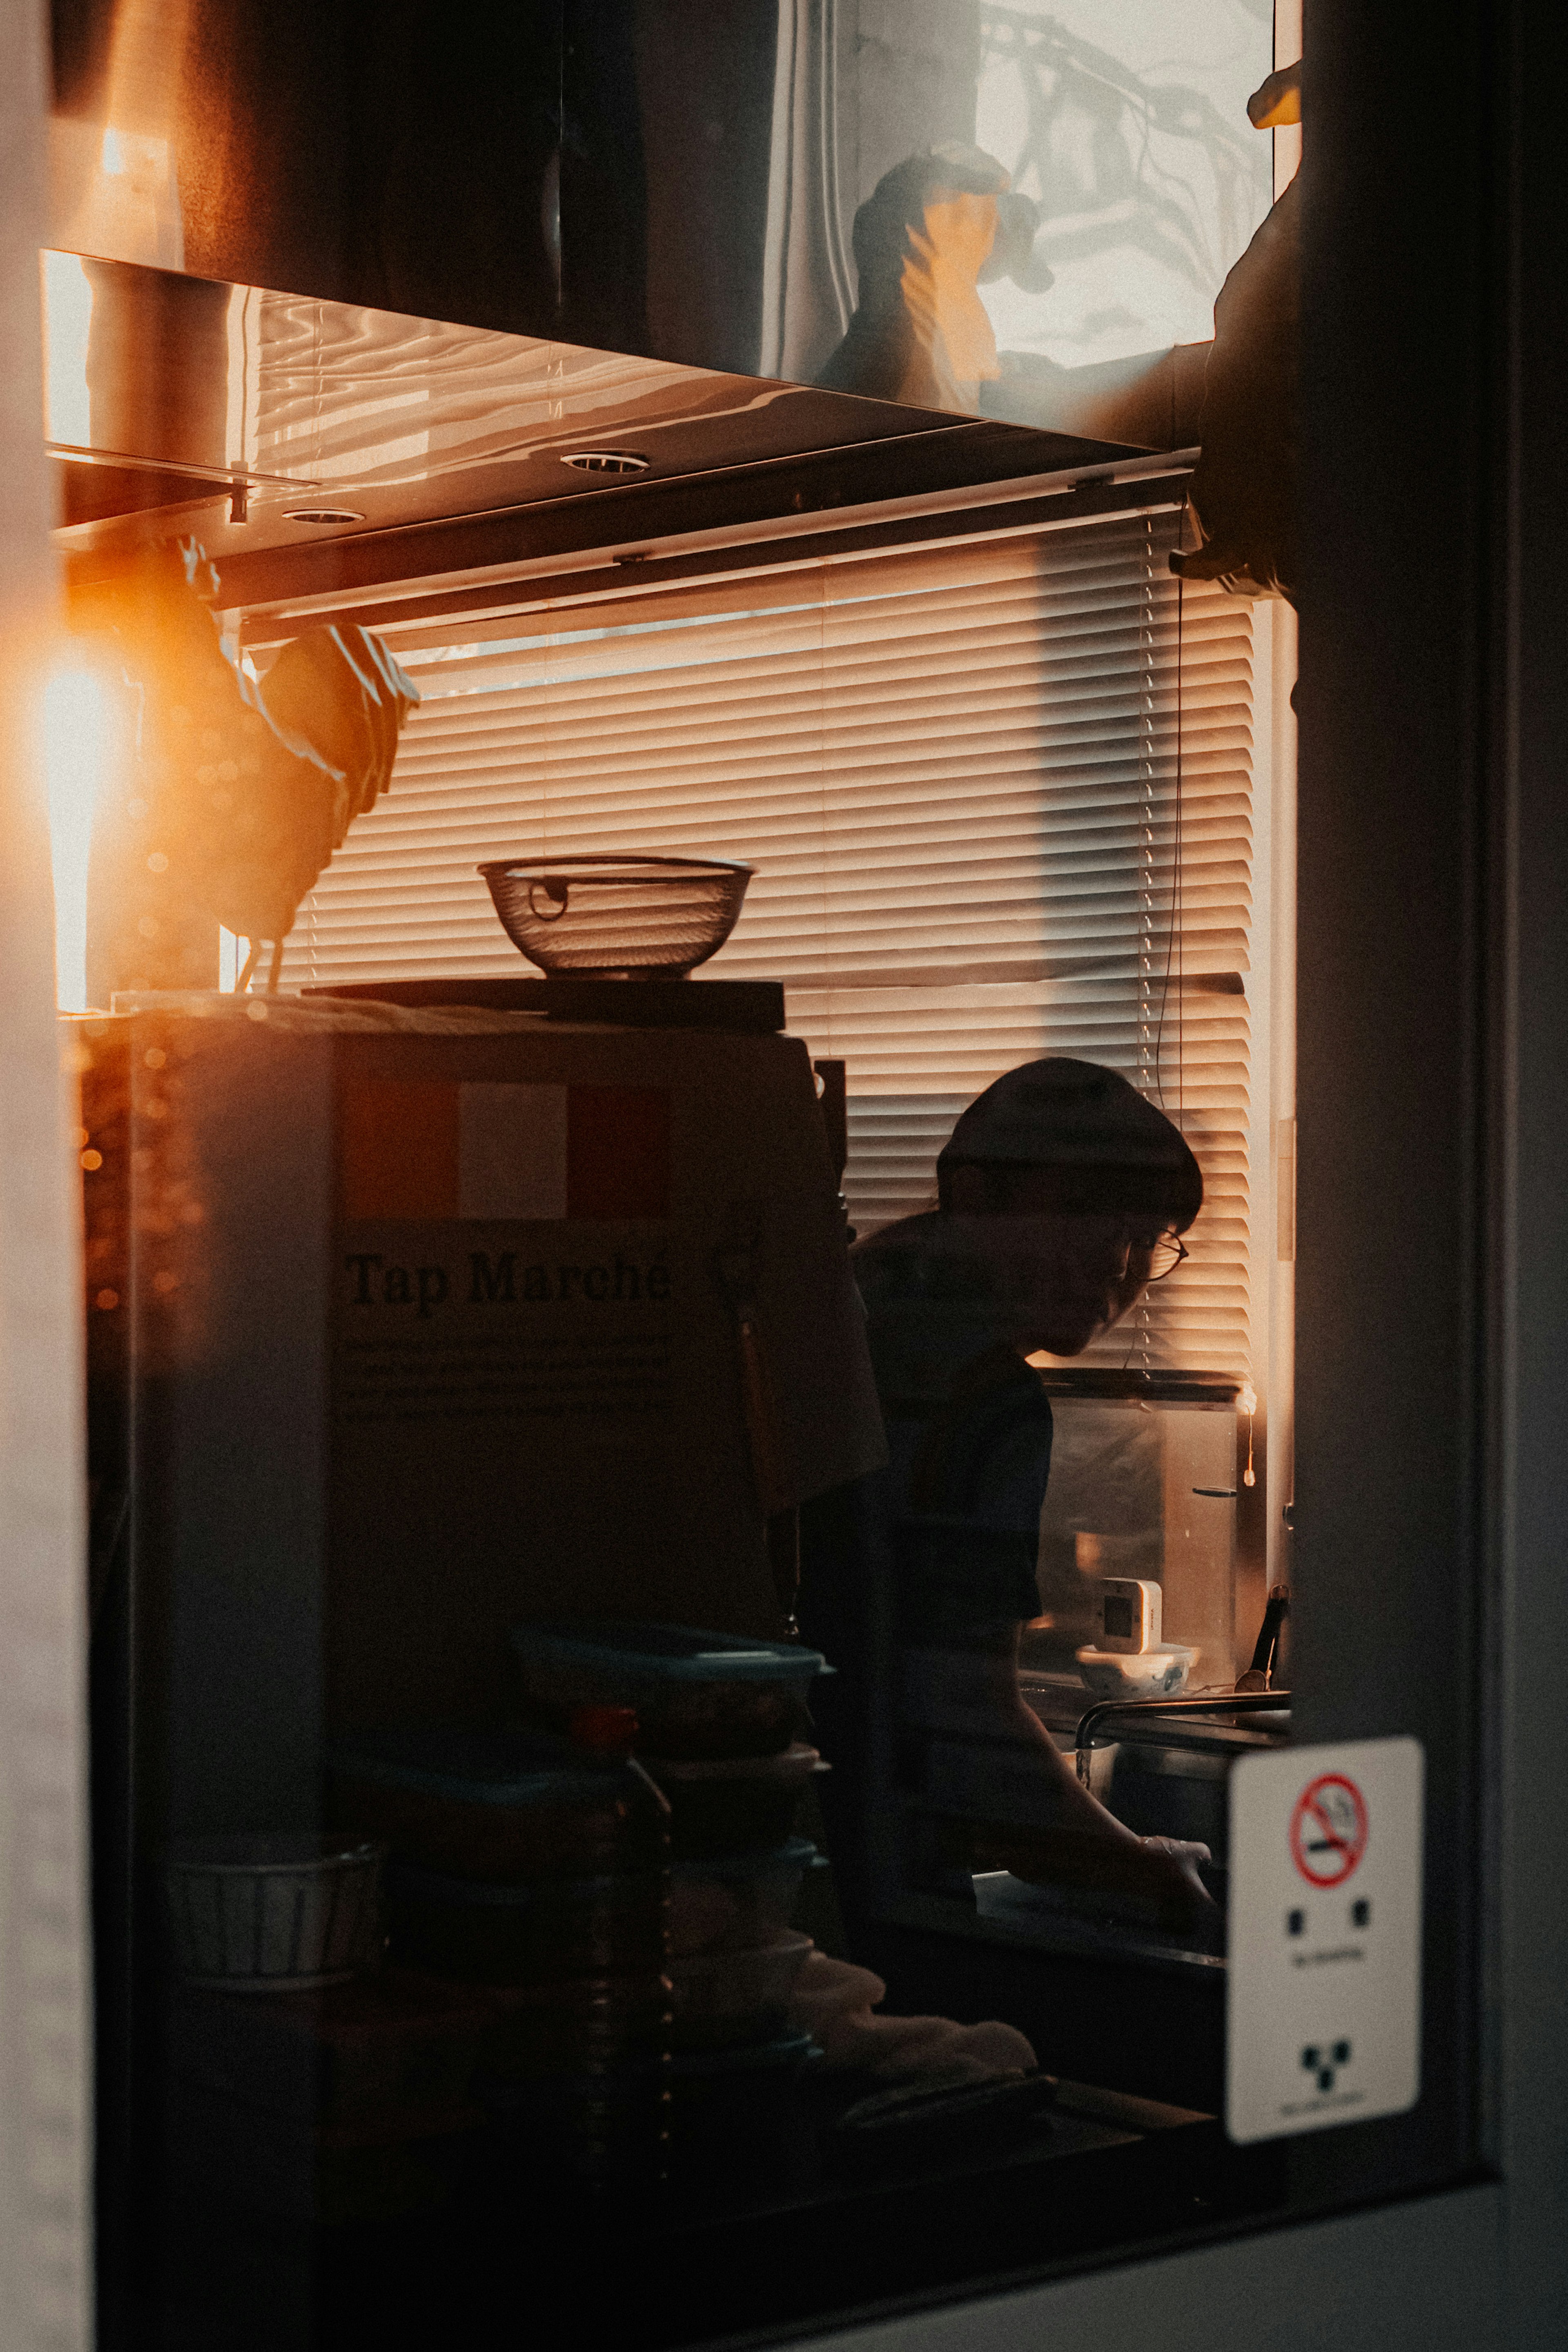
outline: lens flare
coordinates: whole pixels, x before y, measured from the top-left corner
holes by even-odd
[[[79,1012],[88,1009],[86,968],[88,880],[93,818],[110,771],[112,723],[110,698],[102,677],[89,667],[58,668],[46,683],[43,704],[43,726],[56,914],[57,998],[61,1011]]]

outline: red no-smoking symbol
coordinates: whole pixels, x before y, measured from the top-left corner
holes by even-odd
[[[1289,1824],[1289,1846],[1297,1869],[1313,1886],[1333,1887],[1343,1884],[1355,1870],[1364,1853],[1368,1826],[1367,1806],[1357,1786],[1343,1775],[1329,1774],[1315,1779],[1298,1798]]]

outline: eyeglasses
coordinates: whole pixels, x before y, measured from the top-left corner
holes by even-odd
[[[1168,1276],[1189,1255],[1184,1244],[1175,1233],[1168,1231],[1159,1235],[1151,1244],[1133,1241],[1132,1248],[1146,1250],[1149,1261],[1149,1271],[1144,1280],[1151,1285]]]

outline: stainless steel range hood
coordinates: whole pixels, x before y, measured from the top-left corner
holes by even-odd
[[[671,541],[817,528],[842,509],[985,495],[999,483],[1033,489],[1044,476],[1102,475],[1142,453],[1111,444],[661,361],[57,252],[45,255],[48,435],[60,484],[57,535],[73,590],[87,594],[144,543],[191,532],[217,562],[229,607],[303,606],[354,590],[407,594],[413,583],[661,556]]]
[[[54,241],[63,248],[403,316],[448,320],[548,345],[795,383],[1147,448],[1193,440],[1214,294],[1270,201],[1269,141],[1248,128],[1244,100],[1272,64],[1268,13],[1237,0],[1107,20],[1092,0],[1060,0],[1049,17],[943,0],[514,0],[507,9],[452,9],[433,0],[55,0]],[[755,436],[776,452],[786,415],[819,446],[823,412],[757,409]]]

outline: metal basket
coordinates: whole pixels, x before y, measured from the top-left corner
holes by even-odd
[[[581,977],[666,980],[683,977],[718,950],[734,927],[753,868],[745,863],[685,857],[607,854],[539,859],[502,859],[479,866],[500,920],[513,944],[543,971]]]

